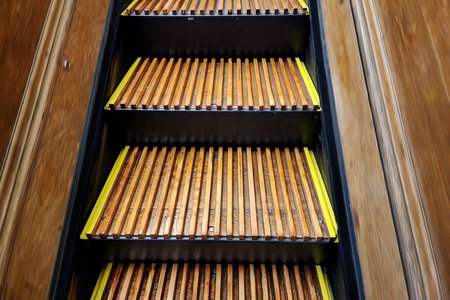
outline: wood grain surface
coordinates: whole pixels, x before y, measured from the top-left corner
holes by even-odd
[[[450,23],[448,1],[418,1],[414,2],[398,1],[389,5],[382,1],[373,1],[384,43],[384,53],[394,96],[386,105],[395,105],[398,110],[398,115],[403,132],[406,147],[395,151],[404,152],[410,162],[408,175],[413,183],[414,198],[408,198],[408,202],[418,199],[417,203],[407,203],[419,207],[418,214],[422,213],[426,219],[426,226],[430,236],[436,264],[439,273],[440,295],[443,299],[450,297],[450,255],[448,254],[450,234],[449,218],[450,204],[450,96],[448,88],[450,81],[450,61],[449,57],[450,45]],[[411,216],[411,224],[418,222],[418,215]],[[430,241],[424,239],[424,243],[418,244],[419,250]],[[427,296],[433,298],[433,294]]]
[[[445,3],[422,3],[413,5],[397,2],[392,6],[381,8],[379,1],[352,2],[366,77],[371,79],[368,83],[370,100],[394,216],[406,279],[411,297],[419,299],[436,299],[447,294],[449,283],[447,273],[449,256],[442,255],[444,249],[448,248],[449,226],[445,226],[446,217],[449,207],[449,188],[445,183],[449,181],[449,126],[445,122],[449,116],[448,94],[446,85],[449,80],[449,60],[444,59],[443,52],[450,50],[450,43],[443,37],[449,35],[449,23]],[[435,15],[441,22],[438,27],[428,12],[439,12]],[[425,175],[429,180],[425,182],[419,177]],[[431,213],[429,206],[435,208]],[[440,277],[438,268],[442,268]],[[404,33],[409,30],[407,37]]]
[[[5,156],[9,141],[19,109],[29,74],[32,66],[33,60],[49,6],[50,0],[36,1],[18,0],[20,1],[2,1],[0,4],[0,10],[7,13],[0,18],[0,55],[1,59],[0,70],[0,97],[2,105],[0,112],[0,174],[3,161]]]
[[[325,1],[321,2],[331,75],[340,138],[342,147],[343,163],[345,169],[356,239],[362,274],[365,294],[368,299],[404,299],[408,297],[399,249],[397,243],[396,237],[385,180],[379,153],[360,56],[351,8],[349,0],[340,1]],[[351,113],[347,108],[352,107]]]
[[[27,146],[32,149],[28,153],[33,162],[26,166],[27,178],[15,196],[22,205],[14,231],[7,237],[14,240],[10,255],[6,261],[7,272],[1,282],[1,299],[42,299],[48,296],[50,283],[71,186],[83,130],[101,42],[104,30],[109,1],[95,1],[78,0],[57,2],[64,6],[60,14],[55,17],[62,22],[58,32],[64,36],[62,49],[58,53],[57,68],[49,70],[53,84],[47,97],[41,101],[47,101],[47,108],[39,123],[36,138]],[[62,67],[65,60],[69,62],[71,66]]]

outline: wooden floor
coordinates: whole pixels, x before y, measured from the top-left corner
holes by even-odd
[[[93,299],[245,299],[329,299],[330,291],[328,287],[328,280],[324,269],[318,266],[281,265],[257,264],[242,265],[206,263],[207,264],[135,262],[137,263],[110,263],[103,268],[93,294]]]
[[[305,147],[303,151],[297,148],[288,149],[234,148],[207,148],[127,147],[120,155],[92,213],[84,232],[90,238],[148,238],[231,239],[324,240],[333,241],[337,235],[333,212],[312,152]]]
[[[124,13],[131,16],[136,15],[184,15],[188,14],[193,15],[217,15],[230,14],[239,15],[282,14],[286,15],[293,14],[306,14],[307,7],[304,1],[292,0],[204,0],[134,0],[127,8]]]
[[[196,58],[179,59],[173,58],[138,58],[129,70],[117,88],[107,105],[108,109],[175,109],[216,110],[317,110],[319,106],[319,97],[303,62],[296,58],[241,59],[207,58],[202,59]]]

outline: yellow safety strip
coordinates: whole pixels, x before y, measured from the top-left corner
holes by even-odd
[[[103,267],[99,277],[96,284],[95,288],[91,297],[91,300],[98,300],[102,299],[103,293],[106,287],[109,277],[112,267],[112,263],[108,263],[107,265]]]
[[[337,235],[336,232],[337,228],[335,224],[334,212],[331,208],[331,203],[327,204],[330,200],[326,190],[322,189],[323,184],[323,180],[321,176],[319,171],[318,166],[313,163],[313,159],[314,155],[312,151],[311,151],[306,147],[304,147],[304,151],[307,161],[308,166],[311,172],[312,177],[317,193],[322,211],[326,222],[328,227],[329,235],[330,233],[330,238],[335,239]]]
[[[318,277],[321,291],[322,299],[327,300],[331,300],[334,298],[333,297],[328,280],[328,279],[321,266],[320,265],[316,265],[316,270]]]
[[[298,0],[303,9],[305,10],[306,14],[309,14],[309,9],[308,5],[305,0]]]
[[[121,16],[129,16],[127,15],[131,14],[131,10],[130,12],[131,8],[140,0],[135,0],[131,2],[127,7],[121,14]]]
[[[120,153],[116,161],[110,174],[107,179],[103,188],[96,203],[86,224],[80,236],[81,239],[88,239],[87,233],[88,234],[92,233],[94,227],[99,217],[102,212],[113,186],[120,171],[124,161],[129,149],[129,146],[126,146]]]
[[[298,58],[295,59],[299,68],[307,89],[309,93],[311,96],[313,104],[315,109],[319,109],[320,107],[320,101],[318,93],[304,63]]]
[[[325,198],[328,209],[332,220],[332,223],[337,231],[337,227],[338,228],[334,213],[333,212],[333,208],[327,191],[324,183],[323,178],[320,173],[317,161],[314,154],[311,150],[309,150],[311,154],[312,161],[316,171],[317,176],[318,175],[320,187]]]
[[[138,57],[121,81],[111,97],[108,102],[104,108],[106,110],[110,110],[111,108],[114,104],[125,86],[130,79],[140,61],[141,61],[141,57]]]

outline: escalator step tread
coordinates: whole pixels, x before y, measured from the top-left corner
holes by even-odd
[[[301,265],[275,264],[237,264],[203,263],[182,263],[131,262],[129,263],[110,263],[105,266],[100,276],[93,294],[93,299],[231,299],[331,299],[332,297],[325,268],[318,265],[305,266]]]
[[[306,148],[206,147],[131,147],[127,147],[121,152],[82,234],[82,238],[134,239],[180,239],[203,240],[207,239],[238,240],[264,240],[333,241],[336,237],[336,227],[332,209],[312,152]]]
[[[275,15],[302,15],[307,13],[307,6],[305,1],[291,0],[202,0],[134,0],[122,14],[131,16],[148,15],[152,16],[159,15]]]
[[[229,58],[143,58],[139,57],[131,67],[126,75],[107,104],[106,109],[181,110],[222,110],[229,111],[244,110],[266,111],[280,110],[295,111],[302,110],[307,111],[318,110],[320,106],[317,92],[304,63],[297,58],[262,58],[258,59],[240,58],[233,59]]]

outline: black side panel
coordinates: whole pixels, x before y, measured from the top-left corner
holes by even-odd
[[[358,255],[356,245],[356,240],[350,204],[339,136],[336,112],[332,90],[331,76],[328,63],[327,52],[322,24],[321,1],[310,1],[311,9],[311,25],[315,48],[315,62],[308,65],[315,66],[314,70],[317,75],[318,91],[321,98],[323,111],[321,115],[321,121],[323,125],[320,137],[321,144],[316,151],[319,166],[331,198],[339,230],[339,259],[338,263],[331,264],[332,269],[330,273],[333,292],[338,293],[337,298],[364,299],[364,293]],[[345,287],[345,297],[343,293],[343,283]]]

